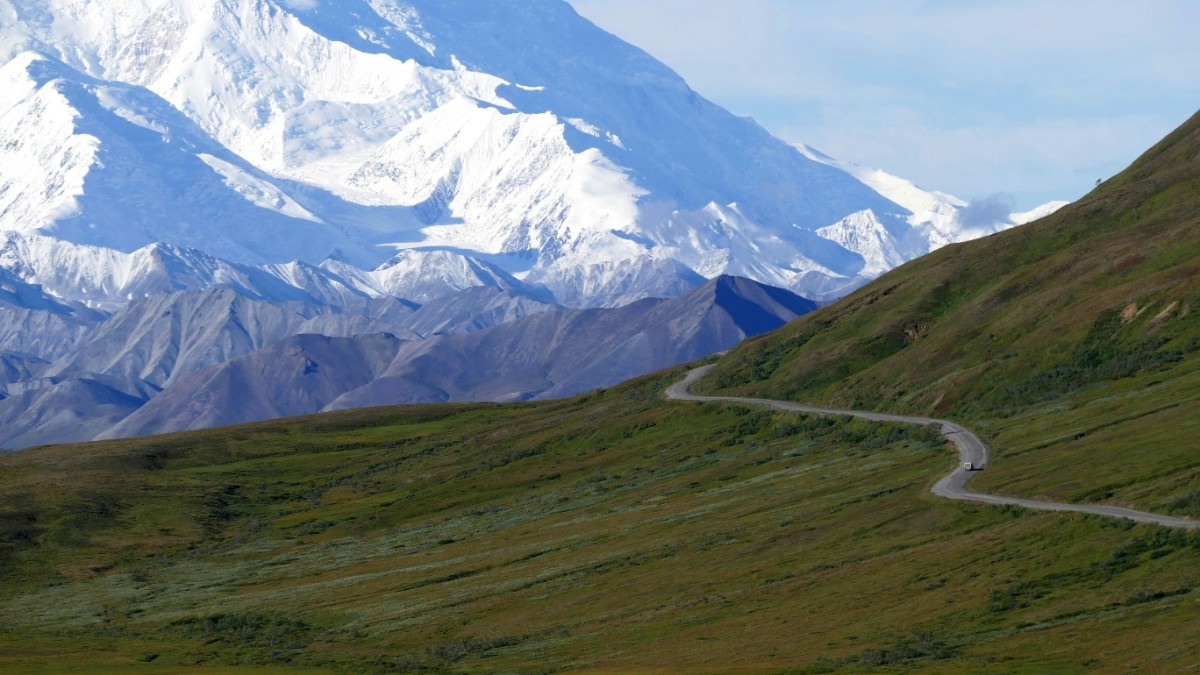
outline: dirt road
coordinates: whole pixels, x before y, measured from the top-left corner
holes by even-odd
[[[690,390],[692,384],[713,369],[711,365],[691,370],[685,379],[670,386],[665,392],[669,398],[682,401],[725,402],[764,406],[781,410],[823,415],[841,415],[876,421],[925,425],[936,424],[943,435],[953,443],[959,451],[960,461],[955,470],[940,479],[931,490],[934,494],[950,499],[1000,505],[1013,505],[1039,510],[1080,512],[1128,519],[1140,522],[1193,529],[1200,528],[1200,521],[1150,513],[1117,507],[1098,505],[1081,505],[1031,500],[972,492],[966,489],[966,483],[974,472],[987,468],[989,461],[989,451],[986,445],[971,431],[951,421],[893,414],[812,406],[787,401],[739,397],[711,397],[692,394]],[[973,468],[969,472],[964,465],[969,462]]]

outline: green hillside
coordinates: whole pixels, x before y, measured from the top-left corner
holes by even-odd
[[[1200,666],[1200,533],[1098,517],[966,504],[933,497],[929,489],[958,459],[932,429],[798,415],[733,405],[670,402],[661,392],[687,370],[679,368],[575,399],[523,405],[442,405],[355,411],[169,436],[36,449],[0,456],[0,672],[293,672],[647,672],[1188,672]],[[992,467],[976,475],[972,487],[1199,515],[1198,378],[1200,123],[1196,118],[1120,176],[1054,218],[910,264],[845,300],[721,358],[710,388],[954,417],[979,429],[996,448]]]
[[[956,462],[950,447],[924,428],[813,418],[734,406],[667,403],[658,394],[682,369],[590,397],[526,406],[437,406],[361,411],[166,437],[31,450],[0,458],[0,671],[169,672],[218,666],[385,672],[711,670],[819,672],[881,668],[950,672],[1077,672],[1150,663],[1168,671],[1190,667],[1200,628],[1200,535],[1108,519],[959,504],[930,496],[929,485]]]
[[[1021,496],[1080,502],[1099,501],[1195,517],[1200,513],[1200,114],[1087,197],[1044,220],[985,239],[945,248],[896,270],[835,305],[743,346],[728,356],[697,390],[740,392],[849,406],[949,417],[972,425],[995,450],[993,467],[972,482],[975,488]]]

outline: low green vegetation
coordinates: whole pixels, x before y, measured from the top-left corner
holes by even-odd
[[[1200,638],[1200,535],[1100,518],[961,504],[932,497],[928,488],[957,458],[932,429],[772,412],[745,406],[667,402],[659,394],[681,369],[590,396],[529,406],[453,405],[359,411],[172,436],[29,450],[0,458],[0,521],[5,529],[0,571],[0,671],[171,672],[213,668],[377,672],[712,670],[783,671],[1081,672],[1149,664],[1159,670],[1186,669],[1195,659],[1183,646]]]

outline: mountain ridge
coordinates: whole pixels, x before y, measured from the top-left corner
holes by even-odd
[[[158,379],[163,391],[96,438],[103,439],[198,429],[290,415],[386,405],[455,401],[519,401],[566,397],[727,349],[748,336],[776,328],[815,308],[815,303],[743,278],[720,277],[676,299],[644,299],[619,309],[544,310],[488,326],[405,340],[391,334],[330,336],[293,335],[258,348],[246,348],[206,364],[179,364],[169,380]]]
[[[492,262],[510,276],[549,287],[561,305],[615,307],[643,297],[675,296],[721,273],[745,276],[821,300],[839,296],[891,265],[941,244],[902,207],[832,162],[816,160],[702,98],[665,65],[586,21],[561,0],[518,2],[366,0],[332,5],[263,0],[147,0],[136,10],[111,3],[53,0],[38,8],[3,0],[0,10],[17,19],[0,31],[0,62],[15,88],[43,98],[58,121],[34,134],[39,118],[21,97],[0,114],[0,128],[19,139],[0,166],[22,167],[22,173],[0,171],[9,201],[0,200],[0,230],[35,231],[127,253],[156,242],[192,249],[239,264],[276,265],[297,260],[315,267],[334,255],[362,271],[375,269],[400,249],[441,249]],[[849,217],[882,223],[884,253],[838,232],[837,224]],[[35,188],[40,184],[58,185],[51,200]]]

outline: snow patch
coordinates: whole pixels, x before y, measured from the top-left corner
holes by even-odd
[[[270,183],[233,164],[201,152],[198,157],[224,179],[225,184],[254,205],[291,217],[304,219],[313,222],[322,222],[319,218],[301,206],[297,202]]]
[[[819,234],[863,256],[866,263],[862,275],[871,278],[911,259],[950,244],[974,239],[1018,226],[1052,213],[1068,202],[1052,202],[1025,213],[1012,213],[1010,207],[997,197],[967,202],[943,192],[925,190],[911,181],[893,175],[888,172],[834,159],[809,146],[797,146],[807,158],[844,170],[910,213],[906,214],[872,214],[873,218],[895,221],[896,216],[905,219],[913,231],[899,238],[884,231],[881,224],[859,214],[853,214],[843,221],[819,230]]]
[[[601,138],[601,133],[600,129],[580,118],[568,118],[565,121],[578,131],[597,138]]]
[[[1020,225],[1026,224],[1053,214],[1062,208],[1070,204],[1070,201],[1053,201],[1028,211],[1011,214],[1010,218],[1016,223]]]

